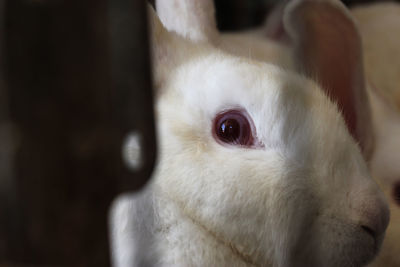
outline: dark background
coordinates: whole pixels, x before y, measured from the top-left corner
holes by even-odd
[[[217,19],[218,28],[222,31],[240,30],[252,27],[259,25],[263,22],[265,17],[274,5],[284,0],[215,0]],[[378,0],[343,0],[342,2],[351,7],[351,6],[359,4],[375,2],[383,2]]]

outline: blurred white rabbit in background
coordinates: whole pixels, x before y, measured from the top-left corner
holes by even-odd
[[[377,260],[370,266],[389,267],[395,267],[400,266],[400,4],[392,2],[382,2],[353,8],[352,13],[358,23],[358,27],[363,43],[365,74],[369,86],[369,90],[372,107],[373,130],[375,141],[375,149],[370,162],[370,167],[373,176],[383,188],[389,201],[391,213],[391,218],[383,246]]]
[[[114,265],[119,266],[362,266],[370,262],[377,253],[383,239],[389,216],[387,205],[379,188],[370,175],[364,159],[374,158],[374,124],[369,120],[371,113],[363,69],[361,44],[358,32],[350,13],[339,1],[305,0],[291,1],[282,9],[282,36],[274,40],[252,34],[221,35],[216,30],[212,1],[160,0],[155,4],[163,26],[154,12],[150,12],[152,29],[154,78],[159,149],[158,163],[152,182],[139,194],[124,197],[115,205],[112,216]],[[304,76],[315,78],[316,83]]]

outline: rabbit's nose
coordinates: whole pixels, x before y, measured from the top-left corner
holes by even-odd
[[[382,240],[387,227],[388,226],[390,214],[388,206],[385,201],[382,194],[380,194],[379,197],[371,198],[363,203],[362,207],[359,211],[359,225],[363,231],[372,236],[378,242]]]

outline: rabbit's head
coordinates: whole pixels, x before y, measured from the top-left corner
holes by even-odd
[[[370,261],[378,251],[388,222],[389,213],[383,195],[369,174],[358,143],[365,149],[367,143],[358,130],[366,125],[359,121],[359,109],[365,108],[358,103],[354,105],[354,96],[364,92],[360,77],[359,54],[355,53],[345,64],[339,64],[340,53],[353,53],[360,45],[355,41],[345,48],[338,44],[328,60],[322,57],[326,47],[306,43],[300,36],[320,34],[318,27],[309,29],[307,23],[320,19],[307,11],[310,5],[321,1],[295,1],[287,11],[286,26],[296,38],[296,55],[301,69],[317,73],[323,85],[330,88],[329,93],[335,102],[343,104],[340,111],[318,84],[302,76],[273,65],[224,52],[223,47],[218,48],[219,36],[212,16],[213,8],[209,1],[159,0],[156,5],[165,26],[160,23],[156,14],[151,12],[152,22],[153,58],[157,117],[160,151],[158,168],[154,183],[169,199],[178,205],[184,214],[214,238],[236,251],[246,261],[256,265],[291,266],[360,266]],[[343,7],[337,4],[320,7],[332,10],[332,19],[342,15]],[[351,29],[343,34],[343,38],[351,38]],[[325,38],[337,38],[337,33],[333,33]],[[353,22],[349,20],[346,25],[353,27]]]

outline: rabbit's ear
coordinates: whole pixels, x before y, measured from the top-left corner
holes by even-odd
[[[361,39],[355,23],[347,9],[339,1],[329,0],[292,0],[286,7],[283,14],[283,22],[285,30],[289,37],[294,53],[295,62],[299,71],[317,80],[331,98],[336,102],[342,112],[350,132],[362,148],[364,156],[369,159],[373,149],[373,141],[370,108],[364,80]]]
[[[276,5],[268,14],[263,31],[266,37],[267,37],[274,40],[283,42],[287,40],[287,35],[283,26],[283,14],[289,0],[283,0],[277,4]]]
[[[162,86],[163,82],[170,72],[172,70],[190,56],[190,43],[186,40],[172,32],[168,32],[161,22],[153,8],[148,4],[148,19],[150,26],[150,36],[151,48],[153,71],[153,78],[157,93],[160,90],[157,88]]]
[[[156,9],[164,26],[170,31],[174,31],[180,35],[193,41],[208,41],[212,42],[218,34],[216,25],[214,4],[212,0],[156,0]]]

